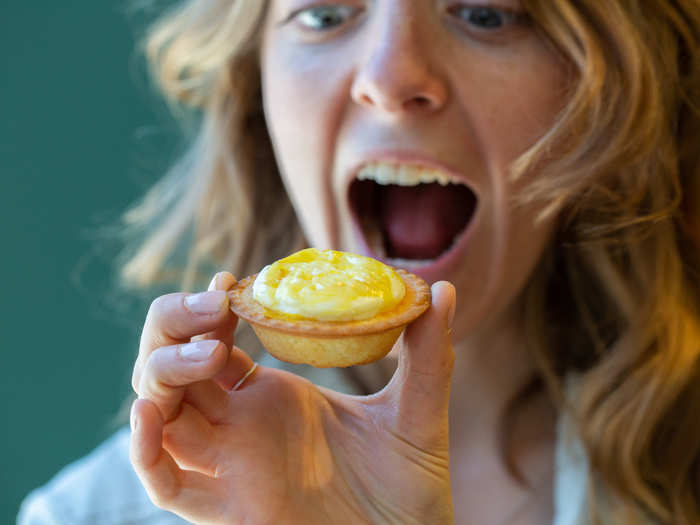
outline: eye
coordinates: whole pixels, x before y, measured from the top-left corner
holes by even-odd
[[[470,25],[480,30],[492,31],[504,28],[522,20],[525,15],[521,13],[509,9],[485,6],[469,6],[460,4],[449,7],[447,11],[461,21]]]
[[[356,15],[360,10],[355,7],[340,5],[321,5],[300,10],[294,13],[290,18],[294,19],[296,23],[306,29],[319,32],[331,30],[344,24]]]

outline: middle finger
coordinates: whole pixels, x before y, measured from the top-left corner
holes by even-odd
[[[185,394],[185,388],[198,382],[210,379],[220,372],[225,366],[228,358],[228,350],[221,342],[210,340],[159,348],[151,353],[144,367],[137,390],[139,397],[152,401],[158,408],[165,422],[173,418],[176,414]],[[201,403],[205,405],[218,406],[226,402],[226,393],[218,387],[209,393],[208,403]]]

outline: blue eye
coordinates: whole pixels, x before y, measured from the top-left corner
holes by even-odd
[[[481,6],[473,6],[457,5],[449,8],[449,13],[463,21],[479,29],[488,30],[500,29],[513,23],[518,17],[517,13],[506,9]]]
[[[358,9],[353,7],[337,5],[330,5],[326,6],[320,6],[304,9],[296,13],[294,17],[303,27],[316,31],[326,31],[341,25],[351,18],[357,13]]]

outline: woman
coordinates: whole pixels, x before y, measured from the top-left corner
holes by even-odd
[[[128,281],[148,285],[161,275],[168,255],[192,233],[184,284],[187,288],[211,260],[241,276],[292,250],[299,237],[292,234],[292,208],[309,245],[368,253],[415,272],[434,283],[432,308],[408,328],[392,357],[376,366],[337,374],[373,395],[344,395],[287,372],[255,364],[233,341],[234,319],[224,292],[236,282],[232,273],[218,272],[206,293],[165,295],[153,302],[145,323],[132,383],[140,398],[132,406],[131,462],[152,502],[192,522],[261,523],[630,523],[697,523],[700,518],[700,405],[697,201],[700,160],[695,141],[700,124],[700,3],[696,0],[609,1],[534,0],[486,2],[341,1],[337,2],[192,0],[165,17],[152,31],[149,50],[157,78],[169,99],[203,109],[200,133],[184,163],[126,217],[134,226],[155,225],[123,270]]]

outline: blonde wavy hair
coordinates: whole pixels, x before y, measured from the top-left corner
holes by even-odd
[[[572,79],[568,103],[550,130],[513,164],[513,177],[537,170],[520,201],[541,203],[542,217],[556,212],[561,218],[557,235],[524,290],[521,302],[528,329],[527,340],[549,394],[573,417],[595,472],[620,499],[622,505],[637,508],[662,523],[699,524],[700,518],[700,186],[700,0],[522,0],[536,28],[569,66]],[[304,243],[276,168],[262,113],[256,42],[267,2],[259,0],[188,0],[164,15],[153,25],[146,40],[146,53],[158,85],[174,108],[191,107],[201,111],[201,122],[190,150],[173,169],[124,215],[125,230],[132,241],[124,259],[121,276],[129,285],[144,286],[181,276],[184,289],[191,289],[211,273],[211,263],[242,276]],[[576,399],[565,397],[563,382],[574,371],[578,378]],[[177,252],[187,253],[184,269],[174,264]],[[599,496],[591,486],[593,509]]]

